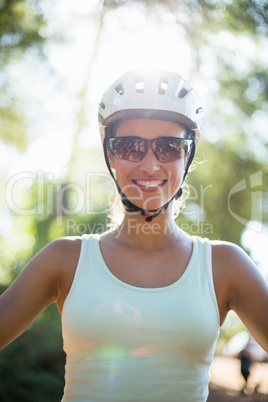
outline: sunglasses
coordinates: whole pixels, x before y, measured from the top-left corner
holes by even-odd
[[[117,158],[133,162],[140,162],[145,156],[150,146],[157,160],[161,163],[168,163],[186,157],[190,153],[194,140],[175,137],[161,137],[150,140],[139,137],[131,136],[123,137],[112,138],[108,140],[108,148],[112,154]]]

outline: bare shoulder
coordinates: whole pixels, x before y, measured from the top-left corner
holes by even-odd
[[[232,290],[235,290],[245,286],[248,281],[252,286],[257,282],[265,282],[264,278],[255,264],[252,260],[242,248],[232,243],[225,242],[213,241],[212,244],[212,251],[213,273],[215,277],[221,280],[221,285],[227,284],[227,286],[232,286]]]
[[[46,246],[42,251],[46,256],[50,256],[55,262],[60,261],[60,262],[64,261],[67,262],[75,260],[79,257],[82,239],[81,237],[63,237],[53,241]]]
[[[218,300],[219,308],[222,313],[222,322],[229,310],[234,310],[238,315],[258,342],[267,350],[268,348],[268,288],[267,281],[256,265],[242,248],[232,243],[218,242],[212,242],[212,258],[213,274],[215,289]]]
[[[80,237],[64,237],[53,241],[43,250],[45,254],[52,260],[52,264],[54,268],[55,272],[53,272],[57,275],[58,289],[58,296],[57,303],[59,311],[61,312],[63,307],[64,302],[68,294],[71,287],[78,263],[80,254],[82,238]]]
[[[20,276],[19,281],[17,279],[16,284],[22,282],[25,288],[25,283],[33,282],[36,278],[35,288],[47,289],[47,293],[51,293],[50,300],[56,302],[59,310],[61,312],[66,297],[72,284],[79,258],[82,238],[77,237],[64,237],[52,241],[36,254],[33,258],[27,265]]]
[[[243,258],[248,258],[246,252],[240,247],[233,243],[221,241],[211,241],[211,242],[213,249],[214,256],[222,262],[222,258],[224,255],[226,259],[227,258],[228,262],[234,262],[238,259]]]
[[[54,240],[48,244],[35,255],[29,264],[29,268],[31,268],[34,270],[45,270],[46,274],[51,276],[58,277],[65,272],[69,270],[77,264],[79,257],[81,245],[81,238],[75,237],[65,237]]]
[[[61,313],[63,304],[71,286],[79,257],[80,251],[81,239],[75,238],[66,238],[53,241],[36,254],[12,284],[0,297],[0,319],[1,323],[0,340],[0,349],[4,347],[23,332],[39,315],[44,309],[48,307],[51,303],[56,302]]]

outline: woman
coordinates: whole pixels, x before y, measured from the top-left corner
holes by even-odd
[[[5,346],[23,332],[34,319],[52,302],[56,302],[62,315],[64,349],[67,355],[66,370],[66,383],[63,401],[199,401],[206,401],[208,394],[209,371],[219,330],[229,310],[235,310],[255,339],[268,351],[268,285],[247,255],[238,247],[232,244],[191,237],[179,229],[174,222],[172,212],[173,200],[182,196],[182,186],[200,139],[200,128],[203,110],[197,94],[183,78],[173,72],[161,71],[150,75],[133,72],[125,73],[104,93],[99,110],[100,129],[107,166],[115,181],[124,206],[124,217],[119,227],[100,236],[90,235],[79,238],[65,238],[52,242],[36,256],[6,293],[1,297],[0,306],[1,329],[0,346]]]

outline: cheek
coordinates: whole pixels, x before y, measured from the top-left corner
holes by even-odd
[[[186,164],[187,166],[187,161],[186,159],[182,159],[174,164],[174,165],[170,167],[169,172],[169,174],[171,178],[171,182],[175,189],[180,187],[182,182],[185,170]]]
[[[123,160],[117,159],[114,158],[112,167],[113,167],[116,179],[117,179],[118,183],[121,182],[123,182],[124,183],[129,175],[133,170],[133,169],[128,162]]]
[[[188,159],[184,158],[174,162],[173,163],[170,167],[170,168],[172,175],[173,175],[179,178],[180,177],[184,174],[185,167],[187,164],[187,160]]]

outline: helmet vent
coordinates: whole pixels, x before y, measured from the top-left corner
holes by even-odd
[[[139,93],[144,93],[145,85],[144,79],[141,78],[137,78],[135,81],[136,92]]]
[[[177,96],[177,97],[183,99],[181,98],[185,98],[184,97],[188,92],[189,91],[185,88],[182,88],[179,92]]]
[[[124,89],[122,84],[121,83],[119,84],[115,87],[115,89],[118,94],[118,95],[122,96],[124,93]]]
[[[158,88],[158,94],[160,95],[164,95],[166,92],[168,85],[168,79],[162,77],[162,78],[159,79]]]

